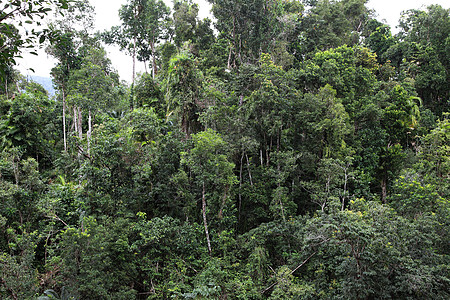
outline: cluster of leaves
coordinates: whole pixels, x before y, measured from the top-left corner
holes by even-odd
[[[4,82],[7,76],[7,71],[10,66],[15,64],[15,58],[19,56],[22,48],[33,48],[36,41],[43,43],[47,37],[51,36],[51,31],[47,28],[42,28],[42,21],[52,9],[58,8],[65,9],[68,7],[67,0],[32,0],[28,1],[6,0],[1,4],[0,13],[0,82]],[[31,29],[26,28],[31,26]]]
[[[0,298],[5,299],[449,299],[450,133],[448,86],[448,57],[449,11],[434,5],[424,11],[405,11],[399,35],[392,36],[389,27],[373,18],[364,0],[320,1],[271,1],[211,0],[218,32],[215,36],[209,20],[197,20],[198,7],[190,1],[175,1],[173,17],[161,1],[130,1],[119,11],[124,25],[101,35],[104,40],[118,43],[138,59],[150,62],[152,74],[140,74],[130,87],[118,80],[98,37],[90,33],[87,26],[70,26],[72,18],[86,25],[93,20],[89,4],[84,1],[70,4],[71,14],[53,25],[55,39],[47,50],[59,61],[52,72],[58,93],[52,100],[39,85],[25,80],[12,71],[0,99]]]

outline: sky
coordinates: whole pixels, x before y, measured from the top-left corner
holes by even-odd
[[[446,8],[450,7],[450,0],[369,0],[368,7],[375,10],[377,15],[377,19],[385,22],[391,26],[393,34],[397,32],[396,27],[402,11],[410,9],[416,9],[420,8],[424,9],[431,4],[439,4]],[[90,0],[91,4],[96,8],[96,29],[101,31],[121,24],[118,14],[121,5],[126,4],[128,0]],[[23,52],[23,59],[18,60],[19,64],[18,68],[21,73],[29,76],[34,75],[46,77],[50,77],[50,71],[56,62],[41,49],[37,57]],[[126,55],[116,47],[112,46],[107,46],[108,57],[111,59],[113,67],[118,71],[122,79],[131,82],[132,72],[132,60],[131,56]],[[210,4],[205,0],[194,0],[192,1],[199,4],[199,19],[209,16]],[[137,63],[137,71],[144,72],[144,67],[143,63]],[[172,0],[164,0],[168,6],[172,7]],[[34,74],[29,68],[35,69]]]

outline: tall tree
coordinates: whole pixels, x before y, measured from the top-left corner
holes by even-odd
[[[132,84],[134,84],[135,78],[135,69],[136,59],[140,61],[146,62],[152,59],[152,73],[154,78],[157,72],[156,55],[156,47],[160,39],[164,38],[167,33],[168,27],[168,19],[170,11],[162,0],[129,0],[127,4],[123,5],[119,11],[119,15],[122,22],[121,26],[112,27],[110,31],[103,33],[103,38],[106,43],[111,44],[118,44],[122,50],[125,50],[132,55],[133,63]]]
[[[365,5],[369,0],[344,0],[340,1],[321,0],[317,1],[311,1],[311,6],[306,15],[301,19],[300,26],[301,33],[299,36],[299,46],[301,50],[300,54],[309,56],[315,52],[346,45],[356,45],[360,43],[360,40],[366,25],[370,18],[370,11]]]
[[[450,56],[449,52],[450,34],[450,9],[445,9],[439,5],[430,5],[426,11],[416,10],[409,10],[404,12],[400,20],[400,26],[401,32],[397,35],[400,40],[399,45],[392,46],[393,50],[400,46],[401,52],[401,56],[405,61],[400,60],[402,63],[402,69],[406,72],[408,76],[415,79],[415,87],[419,95],[423,100],[425,105],[431,109],[436,113],[440,114],[445,111],[449,104],[450,76]],[[398,51],[391,51],[394,54]]]
[[[180,48],[184,42],[189,41],[193,42],[195,35],[195,31],[197,24],[197,20],[199,8],[197,4],[193,4],[192,1],[174,1],[174,11],[173,16],[174,28],[175,38],[174,36],[175,44]]]
[[[57,65],[52,69],[51,74],[55,84],[60,93],[59,95],[62,99],[62,107],[64,150],[67,151],[66,111],[67,107],[66,99],[68,91],[68,81],[72,72],[80,68],[83,55],[82,47],[84,43],[89,42],[89,32],[94,26],[94,9],[88,1],[73,1],[67,8],[68,14],[61,19],[57,19],[51,26],[53,33],[53,39],[51,45],[47,47],[46,51],[51,55],[58,60]]]
[[[106,58],[106,51],[100,47],[89,49],[87,55],[83,58],[82,63],[80,68],[72,73],[68,81],[68,93],[69,99],[78,112],[78,137],[82,140],[82,124],[81,120],[82,114],[82,109],[87,110],[88,117],[87,144],[87,151],[89,154],[90,148],[90,140],[92,132],[92,123],[95,112],[110,110],[117,106],[115,102],[115,89],[119,84],[118,75],[113,72],[110,67],[110,60]]]
[[[198,118],[202,106],[201,102],[202,84],[203,73],[198,69],[196,61],[191,53],[185,51],[171,58],[170,62],[168,75],[166,79],[166,85],[167,117],[170,117],[173,113],[181,125],[181,131],[185,133],[186,137],[193,133],[199,131],[200,125]]]
[[[229,41],[229,53],[227,66],[229,69],[237,66],[242,63],[255,62],[259,59],[260,52],[269,52],[270,47],[281,26],[278,17],[280,17],[282,10],[282,5],[281,1],[273,0],[268,1],[264,0],[254,0],[250,1],[236,0],[208,0],[212,5],[212,12],[217,20],[216,25],[217,30]]]
[[[208,130],[192,135],[193,147],[189,152],[181,152],[181,164],[188,167],[193,176],[193,182],[197,188],[201,190],[202,215],[205,232],[209,253],[212,253],[210,234],[210,229],[208,226],[208,211],[214,212],[215,218],[221,220],[224,215],[224,211],[229,209],[227,205],[229,201],[232,186],[238,181],[233,172],[234,164],[229,162],[225,153],[226,149],[226,144],[223,140],[220,135],[212,130]],[[208,201],[210,207],[207,211],[207,197],[211,197]]]

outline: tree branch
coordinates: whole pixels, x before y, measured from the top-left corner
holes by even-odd
[[[300,264],[288,274],[291,275],[301,267],[309,261],[309,259],[317,253],[317,251],[312,254]],[[265,293],[272,288],[277,284],[278,284],[278,281],[275,282],[261,292],[263,294]]]

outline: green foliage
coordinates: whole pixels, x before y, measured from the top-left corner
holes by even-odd
[[[5,237],[8,241],[8,252],[4,247],[0,252],[0,272],[2,281],[0,287],[0,294],[3,299],[25,299],[33,297],[36,293],[38,289],[38,281],[37,270],[34,268],[33,263],[36,254],[35,250],[38,240],[38,236],[37,232],[33,232],[29,233],[25,232],[20,233],[10,227],[6,228],[3,225],[0,229]]]
[[[163,101],[163,94],[159,82],[157,82],[148,74],[144,73],[137,79],[134,91],[135,95],[136,107],[141,107],[154,108],[157,113],[163,118],[165,115],[165,105]]]
[[[429,166],[435,173],[438,177],[447,177],[447,179],[450,172],[450,151],[449,147],[450,137],[450,123],[447,114],[443,120],[439,120],[437,126],[430,133],[423,137],[423,144],[422,148],[421,155],[424,159],[430,163]]]
[[[155,45],[164,34],[165,28],[159,23],[167,22],[167,17],[169,10],[163,1],[148,0],[142,1],[129,0],[128,3],[122,6],[119,13],[121,19],[123,23],[122,26],[113,27],[111,31],[103,33],[103,38],[105,42],[111,44],[115,43],[119,45],[121,49],[130,52],[135,52],[140,61],[148,61],[152,55],[155,55]],[[136,42],[131,41],[135,38]]]
[[[43,89],[8,67],[0,92],[0,299],[416,299],[449,299],[450,184],[450,125],[448,119],[448,11],[439,6],[405,12],[400,22],[400,33],[392,37],[389,27],[372,18],[364,0],[321,1],[271,1],[211,0],[216,20],[198,20],[198,6],[190,1],[175,1],[173,17],[162,1],[129,1],[119,12],[124,24],[103,35],[106,40],[119,44],[138,60],[151,60],[153,73],[139,75],[129,88],[120,81],[97,37],[91,35],[93,7],[84,1],[70,2],[69,14],[51,24],[54,38],[47,51],[59,61],[52,73],[58,93],[51,101]],[[40,11],[33,5],[42,1],[30,1],[20,9]]]
[[[450,22],[449,11],[438,5],[430,5],[426,11],[416,10],[410,10],[405,12],[400,20],[400,25],[401,31],[398,35],[400,42],[392,46],[386,53],[387,58],[393,61],[397,61],[401,70],[411,77],[415,79],[415,87],[419,95],[423,100],[425,106],[431,109],[438,114],[445,112],[448,105],[448,75],[449,64],[448,39],[450,31]]]
[[[133,264],[134,257],[129,240],[129,232],[124,230],[129,224],[125,219],[105,220],[103,225],[99,225],[94,217],[80,217],[80,224],[76,227],[68,227],[60,233],[59,252],[60,258],[54,257],[55,262],[60,261],[61,277],[55,279],[65,284],[69,293],[81,298],[99,299],[106,297],[113,297],[117,299],[134,299],[136,292],[130,286],[135,268]],[[114,265],[114,273],[110,272]]]
[[[396,181],[393,187],[393,190],[389,200],[390,205],[400,214],[410,217],[418,217],[418,215],[433,213],[437,211],[447,201],[438,194],[436,187],[431,184],[424,184],[418,180],[422,180],[416,176],[407,173],[406,176],[400,176]]]
[[[193,147],[187,152],[181,152],[181,165],[188,167],[192,177],[188,179],[195,188],[193,192],[200,199],[200,192],[203,187],[203,193],[207,193],[209,206],[208,210],[215,223],[221,224],[220,228],[232,228],[234,222],[233,211],[233,204],[230,202],[233,191],[233,186],[238,182],[233,172],[234,164],[228,160],[226,153],[227,150],[225,142],[218,133],[210,129],[206,131],[200,132],[192,136]]]
[[[197,17],[199,9],[198,4],[193,4],[187,1],[174,1],[174,11],[173,18],[175,38],[175,43],[179,48],[185,42],[190,41],[194,41],[195,37],[195,32],[197,24]]]
[[[26,157],[33,157],[46,165],[50,163],[53,157],[54,148],[58,136],[55,130],[56,126],[54,118],[54,107],[52,101],[45,95],[38,91],[35,93],[25,92],[12,99],[2,101],[7,108],[7,112],[1,116],[0,123],[0,130],[2,137],[0,149],[5,150],[15,147],[20,147]]]
[[[426,296],[441,298],[444,294],[432,292],[428,287],[440,284],[440,279],[432,275],[440,260],[440,255],[433,250],[432,240],[436,243],[438,239],[433,239],[421,230],[425,230],[419,222],[413,224],[397,216],[388,207],[362,200],[353,201],[349,209],[341,212],[331,212],[321,216],[322,220],[310,227],[317,232],[306,237],[309,244],[318,246],[319,256],[314,256],[314,260],[321,256],[327,259],[327,273],[323,268],[322,263],[313,263],[316,276],[325,276],[326,285],[316,285],[316,292],[320,295],[326,296],[339,295],[349,299],[374,296],[393,297],[407,296],[414,297]],[[429,246],[421,245],[419,250],[418,245],[425,240],[430,242]],[[335,280],[330,271],[334,269],[339,279]],[[415,264],[422,265],[420,269],[413,268]],[[326,249],[320,250],[322,244],[327,244]],[[408,239],[412,234],[416,235],[416,239]],[[404,237],[408,242],[404,243]]]
[[[64,287],[63,286],[61,293],[61,295],[58,295],[54,290],[50,289],[44,291],[44,295],[37,298],[37,300],[49,300],[53,299],[66,300],[71,300],[76,298],[73,296],[64,289]]]
[[[189,52],[182,52],[181,53],[171,58],[169,63],[168,76],[166,80],[167,92],[166,96],[167,108],[166,118],[168,119],[173,114],[178,119],[181,129],[187,136],[198,131],[200,126],[198,119],[198,115],[201,109],[201,98],[202,86],[201,84],[203,76],[197,66],[197,62]]]
[[[301,35],[299,35],[298,47],[303,55],[313,55],[316,51],[320,51],[345,45],[353,46],[358,44],[361,36],[369,19],[369,10],[365,5],[367,0],[345,0],[343,1],[315,1],[306,15],[301,20],[300,25]]]
[[[379,62],[384,63],[386,62],[385,54],[388,49],[395,44],[394,38],[391,33],[390,27],[387,25],[381,23],[376,20],[371,20],[369,23],[369,27],[371,27],[371,32],[369,36],[365,42],[368,46],[373,52],[377,53],[377,58]]]
[[[0,55],[0,82],[4,83],[7,76],[6,71],[9,66],[17,64],[15,60],[19,55],[22,48],[30,47],[33,48],[33,44],[37,41],[41,44],[51,35],[51,31],[47,28],[39,31],[34,28],[20,32],[19,28],[33,25],[40,26],[42,21],[54,7],[64,9],[68,8],[68,0],[57,0],[47,1],[41,0],[25,1],[7,0],[4,4],[0,11],[0,46],[1,50]]]

